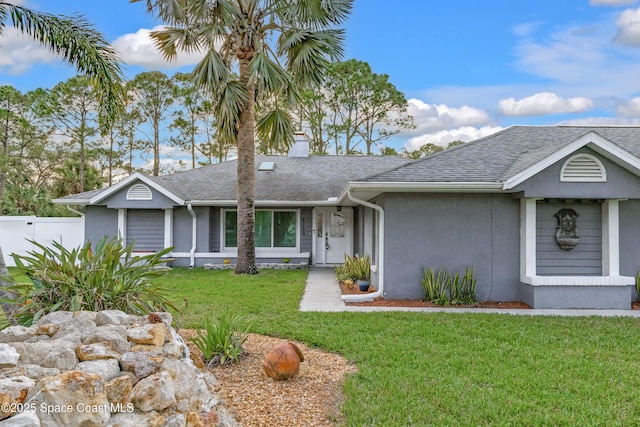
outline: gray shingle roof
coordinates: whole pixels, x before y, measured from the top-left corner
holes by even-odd
[[[563,126],[514,126],[478,140],[446,150],[420,160],[368,178],[367,182],[502,182],[542,160],[564,146],[570,144],[591,131],[634,155],[640,157],[640,127],[585,127]]]
[[[361,180],[369,176],[410,162],[407,158],[392,156],[347,156],[315,155],[308,157],[294,157],[257,155],[255,159],[256,174],[255,197],[256,201],[281,201],[285,202],[308,201],[326,201],[331,197],[338,197],[350,181]],[[175,195],[187,201],[229,201],[236,200],[236,177],[237,161],[234,160],[164,176],[149,178]],[[66,197],[62,200],[83,200],[99,194],[99,190]],[[257,171],[262,162],[275,162],[274,171]]]

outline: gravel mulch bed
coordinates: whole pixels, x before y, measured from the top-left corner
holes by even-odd
[[[235,412],[238,420],[244,426],[303,426],[307,427],[337,425],[340,420],[340,407],[342,400],[342,383],[346,374],[356,372],[356,367],[346,359],[336,354],[309,347],[301,343],[296,343],[304,355],[305,361],[301,363],[299,372],[295,377],[282,381],[274,381],[265,374],[262,364],[267,353],[277,345],[288,342],[287,340],[254,334],[250,334],[243,347],[244,352],[238,363],[222,366],[213,366],[209,368],[219,382],[228,407]],[[199,355],[199,350],[188,340],[198,334],[195,330],[182,329],[178,331],[189,347],[191,352]]]

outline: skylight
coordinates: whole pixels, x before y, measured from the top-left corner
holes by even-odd
[[[273,171],[275,168],[275,162],[268,162],[264,161],[266,162],[261,162],[261,163],[258,170],[261,171]]]

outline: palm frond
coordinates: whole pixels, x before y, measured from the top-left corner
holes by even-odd
[[[57,16],[2,2],[0,17],[3,26],[8,13],[14,26],[21,32],[26,34],[45,46],[58,55],[66,62],[75,66],[79,72],[88,76],[95,87],[100,102],[99,117],[102,130],[106,132],[124,110],[123,78],[117,54],[100,33],[80,15],[75,15],[71,17],[63,16]]]
[[[288,75],[285,70],[272,60],[263,52],[258,52],[250,62],[250,79],[254,81],[259,90],[264,90],[271,92],[286,85],[289,80]]]
[[[328,67],[331,62],[340,58],[343,53],[343,47],[344,31],[330,29],[321,31],[293,30],[283,32],[278,42],[278,53],[287,57],[287,68],[296,79],[304,85],[321,83]]]
[[[199,86],[209,88],[211,92],[216,92],[220,84],[229,79],[229,69],[224,60],[216,50],[208,50],[204,57],[196,66],[193,71],[194,80]]]
[[[220,136],[226,141],[235,141],[237,137],[238,125],[241,113],[250,96],[247,92],[243,84],[237,79],[225,81],[220,89],[220,96],[216,110],[218,118],[218,131]]]
[[[293,135],[295,131],[291,118],[286,110],[281,108],[275,108],[264,116],[258,119],[256,125],[258,137],[268,145],[272,149],[276,151],[282,151],[286,148],[290,147],[294,140]]]
[[[301,27],[313,30],[319,30],[343,23],[348,17],[351,11],[353,0],[300,0],[293,2],[281,2],[276,12],[286,24],[296,27]]]

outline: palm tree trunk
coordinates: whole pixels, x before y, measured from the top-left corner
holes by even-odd
[[[254,85],[249,82],[249,59],[240,59],[240,81],[247,89],[248,99],[240,115],[240,126],[238,132],[237,191],[237,262],[235,270],[236,274],[258,274],[255,259],[255,219],[254,202],[255,180],[255,152],[255,112]]]

